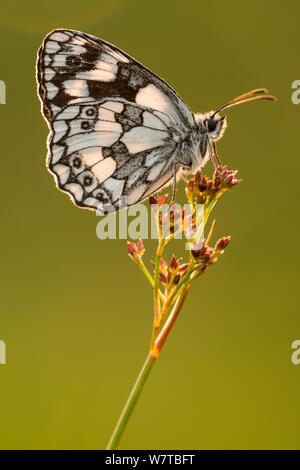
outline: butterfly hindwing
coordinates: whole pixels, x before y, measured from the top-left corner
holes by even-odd
[[[120,99],[105,99],[98,101],[78,103],[66,107],[56,115],[55,119],[51,122],[52,132],[49,143],[48,167],[56,177],[58,187],[69,193],[75,203],[82,207],[103,211],[103,207],[108,211],[119,209],[122,205],[131,205],[144,199],[167,183],[173,177],[174,159],[177,149],[175,127],[171,131],[169,126],[172,119],[159,111],[155,111]]]
[[[169,85],[130,56],[116,47],[96,37],[72,30],[57,29],[50,33],[45,39],[40,49],[37,68],[39,85],[39,93],[43,103],[43,110],[48,122],[52,120],[58,112],[66,106],[77,101],[99,100],[106,97],[122,98],[128,101],[153,108],[168,114],[174,119],[178,127],[183,130],[192,127],[195,123],[193,115],[185,103]]]

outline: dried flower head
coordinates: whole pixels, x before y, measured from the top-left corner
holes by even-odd
[[[139,263],[140,262],[145,251],[144,245],[142,240],[140,238],[137,243],[138,244],[132,243],[134,242],[127,241],[128,254],[131,258],[134,261]]]
[[[153,287],[154,301],[154,316],[152,340],[150,353],[153,357],[157,357],[169,331],[178,315],[194,280],[204,273],[208,267],[215,263],[224,252],[230,241],[230,237],[221,237],[214,246],[210,246],[210,241],[212,237],[214,226],[213,222],[207,237],[202,239],[203,230],[216,201],[226,191],[237,185],[241,180],[236,178],[236,171],[230,171],[225,167],[219,166],[210,179],[200,171],[193,177],[187,181],[185,191],[189,205],[188,214],[175,203],[165,205],[169,194],[150,196],[150,204],[154,214],[158,230],[158,244],[155,259],[152,263],[154,268],[153,277],[141,260],[145,250],[141,239],[137,243],[127,242],[129,256],[137,263],[147,277]],[[174,237],[176,233],[181,231],[185,233],[189,248],[189,260],[183,262],[183,257],[172,256],[169,263],[163,257],[164,250],[167,245]]]
[[[180,279],[185,275],[187,270],[189,266],[189,263],[180,264],[183,258],[177,258],[173,255],[171,259],[169,264],[162,258],[160,259],[159,274],[159,279],[162,284],[169,289],[170,289],[179,283]],[[155,263],[153,263],[153,264],[155,268]]]
[[[200,171],[196,173],[195,177],[189,180],[186,189],[186,194],[189,201],[193,200],[195,197],[200,204],[205,204],[209,200],[213,198],[218,198],[221,194],[223,192],[229,189],[238,184],[241,180],[235,178],[237,171],[229,171],[226,166],[222,167],[219,166],[217,170],[215,171],[212,179],[210,179]]]

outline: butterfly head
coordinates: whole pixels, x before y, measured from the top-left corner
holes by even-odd
[[[207,135],[210,141],[217,141],[221,139],[227,126],[226,116],[221,117],[219,114],[215,114],[213,110],[211,112],[204,114],[196,114],[195,119],[198,124],[200,128],[202,133]]]
[[[220,139],[223,135],[227,125],[226,117],[225,116],[221,117],[219,114],[215,114],[212,112],[207,115],[206,115],[203,121],[208,136],[211,141],[216,141]]]

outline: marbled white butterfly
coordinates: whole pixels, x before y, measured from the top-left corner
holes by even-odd
[[[217,111],[204,114],[193,114],[176,92],[163,80],[121,50],[105,41],[84,33],[63,29],[56,29],[47,35],[39,51],[37,67],[38,90],[42,103],[43,112],[50,128],[47,163],[50,172],[54,174],[58,188],[68,193],[75,204],[81,207],[102,211],[118,210],[123,200],[127,206],[143,200],[173,180],[175,193],[176,180],[183,170],[193,173],[203,166],[210,156],[216,168],[218,160],[215,142],[222,137],[226,126],[226,118],[218,116],[219,111],[239,103],[261,98],[274,99],[263,89],[254,90],[229,102]]]

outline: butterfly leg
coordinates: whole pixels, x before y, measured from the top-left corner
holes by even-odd
[[[171,204],[173,204],[175,201],[176,190],[177,182],[177,173],[180,168],[186,169],[187,170],[191,170],[191,166],[190,164],[186,164],[182,162],[175,161],[173,171],[173,187]],[[181,173],[181,177],[187,184],[188,180],[188,179],[182,174]]]
[[[222,164],[219,157],[217,152],[217,148],[215,142],[213,142],[213,147],[214,155],[217,161],[219,166],[222,167]]]
[[[210,158],[213,164],[214,168],[216,172],[216,174],[217,172],[222,179],[222,175],[218,169],[218,166],[215,161],[214,158],[215,155],[213,154],[211,145],[209,141],[208,142],[208,150]],[[220,162],[218,158],[217,164],[218,163]]]
[[[175,203],[176,188],[177,184],[177,177],[178,165],[175,161],[173,171],[173,187],[172,194],[171,205]]]

